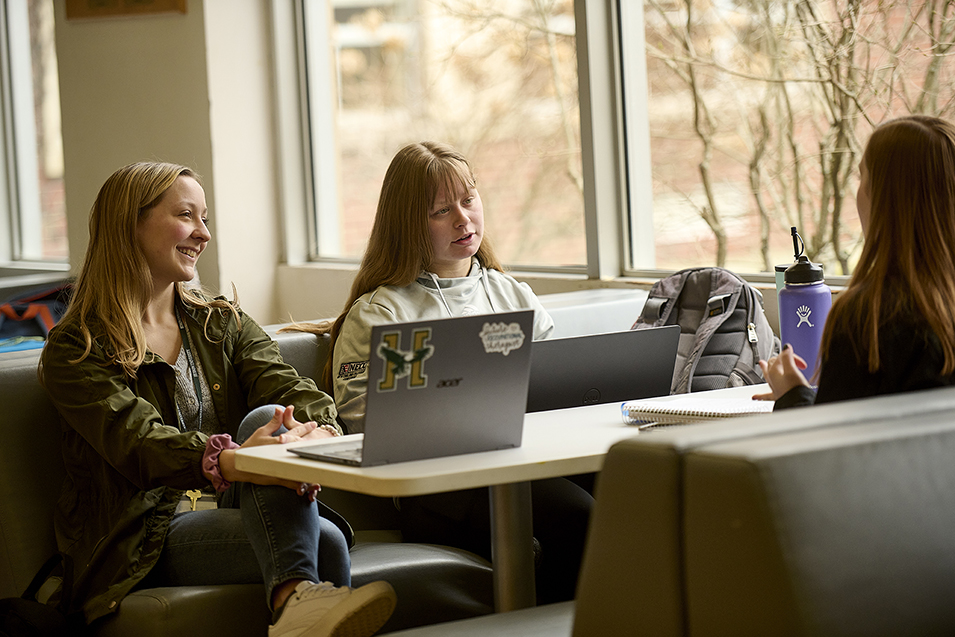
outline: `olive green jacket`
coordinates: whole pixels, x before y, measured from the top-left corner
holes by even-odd
[[[75,570],[72,610],[83,610],[87,623],[116,610],[120,602],[157,562],[171,518],[184,490],[208,486],[200,465],[208,437],[195,431],[179,432],[174,398],[175,370],[160,357],[149,351],[134,380],[125,376],[120,366],[111,362],[95,334],[91,353],[79,363],[73,363],[86,349],[78,327],[61,325],[52,330],[42,356],[42,377],[46,388],[61,417],[62,449],[67,474],[54,517],[58,549],[72,556]],[[241,330],[230,312],[213,310],[204,334],[205,309],[184,307],[183,319],[207,379],[218,421],[225,432],[235,436],[240,421],[251,409],[266,404],[295,405],[297,420],[335,425],[336,412],[333,400],[282,360],[278,346],[249,316],[241,314]]]

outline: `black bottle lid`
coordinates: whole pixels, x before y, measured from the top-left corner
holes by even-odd
[[[823,268],[822,264],[814,263],[810,261],[808,257],[804,255],[800,255],[793,264],[786,269],[785,274],[785,280],[786,284],[810,284],[823,281],[824,277]]]

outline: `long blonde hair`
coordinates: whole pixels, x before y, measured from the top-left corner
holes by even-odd
[[[330,351],[334,353],[334,347],[348,311],[357,299],[383,285],[407,286],[432,264],[434,256],[428,224],[428,215],[442,186],[452,193],[460,186],[473,188],[476,182],[471,166],[465,157],[447,144],[425,141],[407,145],[397,152],[386,172],[380,194],[375,219],[361,264],[342,312],[336,320],[313,324],[297,324],[287,329],[330,335]],[[476,255],[483,267],[504,271],[485,234]],[[329,356],[324,372],[326,387],[332,388],[332,356]]]
[[[141,162],[128,165],[114,172],[102,186],[92,207],[89,220],[90,239],[84,262],[75,283],[71,301],[58,326],[76,325],[85,340],[85,352],[74,363],[84,360],[91,352],[93,337],[90,327],[94,322],[97,333],[113,362],[120,365],[127,376],[133,377],[145,358],[147,347],[142,318],[150,298],[153,284],[149,267],[137,240],[136,229],[140,219],[159,203],[165,193],[180,176],[187,176],[200,182],[198,174],[190,168],[176,164],[155,162]],[[228,309],[238,318],[237,296],[231,303],[220,299],[208,301],[197,294],[198,288],[190,283],[176,283],[176,291],[183,301],[197,307]]]
[[[836,329],[850,337],[858,361],[867,361],[870,373],[880,369],[879,332],[881,326],[892,320],[914,315],[922,318],[939,340],[944,355],[943,374],[955,372],[955,126],[938,118],[914,115],[889,121],[876,129],[869,140],[863,158],[868,174],[870,209],[866,238],[860,258],[846,290],[840,294],[828,317],[822,344],[824,360]]]

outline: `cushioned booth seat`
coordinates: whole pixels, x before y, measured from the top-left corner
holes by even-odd
[[[890,418],[864,424],[711,445],[687,455],[684,492],[684,550],[687,627],[690,635],[823,635],[828,636],[955,635],[955,410],[920,415],[916,418]]]
[[[686,457],[709,446],[737,441],[767,439],[797,431],[810,437],[836,426],[862,427],[876,420],[893,420],[903,423],[931,414],[955,411],[955,388],[789,410],[764,417],[736,419],[724,422],[665,428],[623,443],[608,456],[600,480],[577,597],[577,622],[596,631],[588,634],[616,634],[613,629],[626,626],[628,635],[686,635],[685,556]]]
[[[632,636],[803,635],[955,635],[955,405],[955,387],[793,410],[761,417],[663,429],[618,443],[609,451],[599,478],[582,572],[575,602],[412,629],[396,634],[405,637]]]

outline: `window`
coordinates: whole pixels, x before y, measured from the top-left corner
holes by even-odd
[[[720,264],[741,272],[765,271],[792,260],[791,226],[798,227],[810,259],[825,264],[827,275],[850,273],[863,239],[855,207],[859,160],[869,133],[878,123],[903,114],[921,113],[950,118],[955,114],[955,60],[952,56],[955,27],[955,5],[944,0],[867,2],[836,0],[804,1],[706,2],[699,0],[644,0],[644,27],[646,41],[653,184],[653,221],[657,268]]]
[[[361,0],[308,0],[303,4],[315,209],[314,256],[326,258],[360,258],[370,231],[382,178],[394,153],[404,144],[424,140],[447,141],[472,162],[483,201],[488,232],[502,261],[517,266],[583,266],[586,262],[579,118],[577,92],[574,3],[550,0]]]
[[[67,262],[66,220],[62,178],[63,168],[62,145],[59,124],[59,98],[53,26],[53,4],[44,0],[11,0],[0,5],[0,82],[2,89],[3,128],[0,132],[4,150],[0,155],[0,233],[0,262],[7,264],[30,262]]]
[[[308,62],[311,154],[316,205],[315,256],[354,258],[360,254],[369,230],[382,174],[396,148],[408,141],[434,137],[456,144],[472,159],[486,203],[489,230],[506,263],[519,268],[559,267],[595,278],[717,264],[745,274],[765,272],[792,260],[791,226],[799,230],[811,259],[825,264],[828,277],[850,273],[863,241],[854,201],[861,151],[873,127],[891,117],[914,112],[955,117],[955,4],[944,0],[871,2],[768,0],[744,3],[701,0],[335,0],[330,8],[318,1],[304,0]]]

